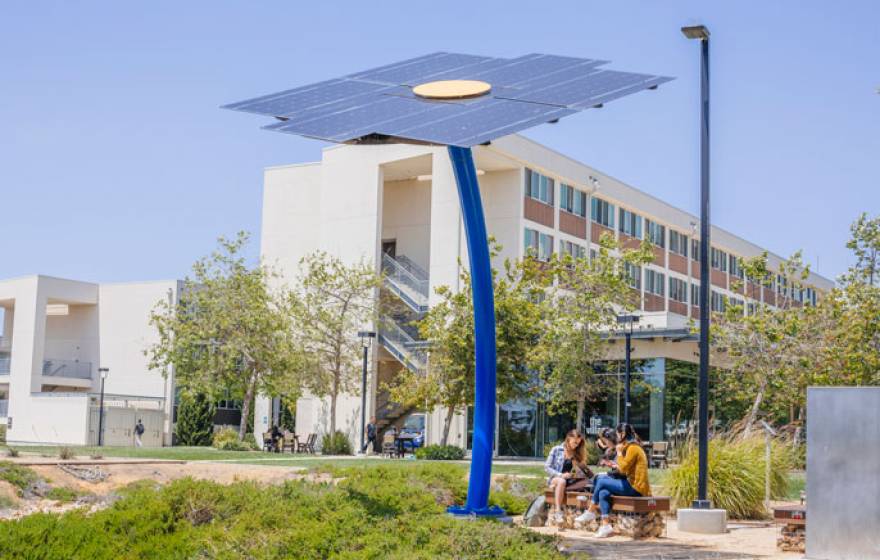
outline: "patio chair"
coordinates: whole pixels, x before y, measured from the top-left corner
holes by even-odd
[[[300,442],[297,447],[297,453],[305,453],[316,454],[315,445],[317,437],[316,433],[309,434],[304,442]]]
[[[668,468],[668,450],[669,446],[668,442],[663,441],[653,443],[650,459],[651,464],[659,468]]]
[[[285,430],[283,433],[282,447],[281,452],[285,452],[296,453],[296,436],[294,433]]]
[[[383,435],[381,451],[383,456],[387,456],[390,458],[398,455],[398,449],[395,438],[395,434],[389,432]]]
[[[274,443],[271,432],[263,432],[262,437],[262,447],[263,451],[274,451]]]

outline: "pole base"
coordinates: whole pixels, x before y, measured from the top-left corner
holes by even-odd
[[[471,509],[466,506],[449,506],[447,509],[447,514],[457,518],[488,518],[503,521],[510,518],[503,509],[497,506],[491,506],[479,509]]]
[[[691,509],[712,509],[712,505],[710,500],[701,500],[697,499],[692,501]]]
[[[685,532],[707,534],[724,534],[727,530],[727,520],[726,511],[722,509],[679,509],[677,512],[677,527],[679,531]]]

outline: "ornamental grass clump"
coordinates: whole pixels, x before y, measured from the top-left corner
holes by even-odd
[[[708,497],[714,507],[725,509],[730,517],[736,519],[764,519],[768,514],[764,506],[765,488],[765,442],[762,436],[740,439],[719,437],[709,442],[708,469]],[[685,448],[680,465],[672,469],[665,483],[666,489],[673,498],[677,507],[687,507],[697,497],[698,457],[696,446],[691,444]],[[788,473],[792,466],[794,451],[790,445],[773,441],[771,451],[771,499],[784,499],[788,492],[789,480]]]

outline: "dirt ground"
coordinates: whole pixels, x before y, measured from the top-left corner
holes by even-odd
[[[174,462],[159,462],[147,463],[131,461],[128,465],[123,461],[112,460],[106,464],[90,465],[77,465],[81,468],[98,468],[108,476],[101,482],[92,482],[83,480],[64,471],[57,465],[57,461],[39,465],[27,465],[53,487],[63,487],[73,489],[85,496],[76,502],[64,503],[35,497],[27,499],[18,497],[16,489],[4,481],[0,481],[0,495],[4,496],[14,504],[14,508],[0,509],[0,519],[15,519],[38,512],[63,512],[76,507],[88,506],[94,509],[105,507],[116,490],[136,481],[149,480],[162,484],[185,477],[209,480],[225,484],[240,481],[254,481],[264,484],[280,484],[288,480],[306,479],[317,482],[327,482],[332,479],[326,474],[310,474],[300,467],[268,466],[225,463],[192,462],[188,463]],[[12,459],[13,463],[33,462]]]
[[[729,532],[719,535],[702,535],[678,532],[674,518],[667,519],[667,537],[634,541],[628,537],[616,536],[605,539],[594,539],[591,532],[575,530],[558,530],[554,528],[538,528],[532,529],[543,534],[557,535],[561,540],[563,549],[567,551],[584,551],[589,553],[594,560],[631,559],[639,560],[658,559],[745,559],[754,558],[780,560],[790,560],[802,558],[802,554],[776,551],[776,540],[778,529],[770,522],[729,522]]]

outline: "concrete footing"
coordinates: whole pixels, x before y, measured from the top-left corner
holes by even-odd
[[[677,509],[677,526],[678,530],[685,532],[708,534],[718,534],[725,533],[727,529],[726,525],[727,521],[726,510],[720,509]]]

